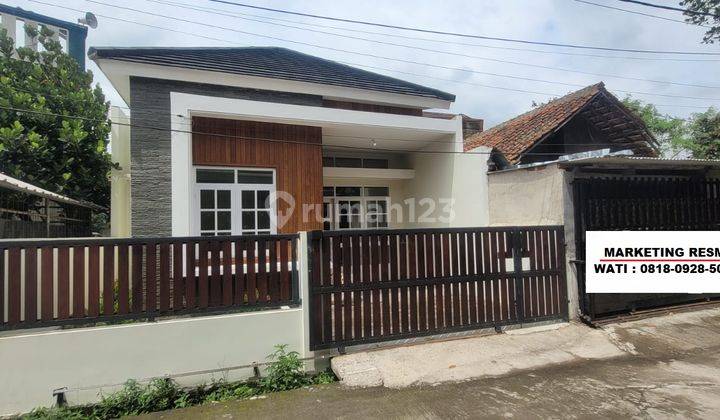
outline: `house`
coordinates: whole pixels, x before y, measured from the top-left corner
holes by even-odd
[[[7,31],[7,35],[12,38],[16,47],[29,47],[35,50],[39,49],[37,38],[28,37],[24,30],[26,26],[38,27],[43,26],[53,31],[55,39],[60,42],[64,50],[77,61],[81,68],[85,69],[85,48],[87,33],[87,26],[61,20],[15,7],[0,4],[1,27]]]
[[[463,154],[463,138],[482,128],[482,121],[445,112],[455,100],[455,95],[283,48],[259,47],[255,48],[90,48],[89,57],[96,62],[132,110],[127,124],[129,152],[120,150],[124,140],[113,138],[113,153],[127,153],[129,169],[115,180],[129,184],[124,192],[114,194],[113,211],[126,213],[116,218],[115,234],[125,236],[167,236],[284,233],[320,229],[349,229],[427,226],[481,226],[487,222],[483,195],[469,192],[483,191],[489,148],[481,147],[479,152]]]
[[[468,137],[465,149],[480,146],[491,147],[500,153],[493,155],[493,168],[488,174],[488,222],[492,226],[545,225],[564,225],[568,271],[568,293],[571,313],[579,312],[590,320],[594,320],[638,310],[673,304],[685,304],[719,297],[715,295],[642,294],[585,294],[585,232],[596,230],[720,230],[720,161],[692,159],[663,159],[658,157],[657,143],[644,123],[599,83],[549,102],[484,132]]]
[[[551,161],[563,155],[608,148],[612,152],[620,150],[631,150],[637,156],[657,156],[657,142],[640,118],[636,116],[608,91],[602,82],[553,100],[483,132],[472,135],[466,140],[465,151],[480,146],[491,147],[500,153],[493,155],[493,159],[499,168],[530,163]]]

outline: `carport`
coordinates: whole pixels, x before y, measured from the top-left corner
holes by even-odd
[[[571,298],[576,297],[578,314],[593,322],[614,316],[663,307],[695,303],[720,298],[720,295],[666,294],[585,294],[585,233],[590,230],[720,230],[720,161],[689,159],[680,160],[618,155],[589,157],[527,165],[489,173],[489,215],[491,225],[498,226],[509,224],[561,224],[565,226],[567,246],[568,289]]]

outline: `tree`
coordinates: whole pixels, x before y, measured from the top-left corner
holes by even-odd
[[[646,103],[628,96],[621,101],[624,105],[641,118],[658,141],[660,145],[660,150],[662,155],[672,155],[685,148],[687,131],[686,123],[684,119],[660,113],[653,104]]]
[[[689,11],[684,12],[686,22],[698,25],[704,25],[709,27],[704,36],[703,42],[710,44],[720,40],[720,0],[681,0],[680,5]]]
[[[684,147],[691,151],[694,158],[705,159],[720,159],[720,112],[714,108],[710,108],[702,113],[693,114],[688,124],[689,135]]]
[[[53,32],[43,26],[39,29],[26,26],[27,36],[37,37],[42,48],[39,52],[26,47],[17,48],[15,58],[12,38],[8,38],[6,29],[0,29],[0,172],[52,191],[105,206],[109,206],[109,174],[112,164],[107,149],[110,121],[107,116],[109,105],[99,87],[92,88],[93,73],[81,69],[74,59],[62,52],[60,43],[52,38]]]

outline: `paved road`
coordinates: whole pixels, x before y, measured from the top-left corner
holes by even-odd
[[[250,418],[304,419],[347,418],[351,419],[384,418],[475,418],[484,417],[555,418],[630,417],[653,418],[720,418],[720,310],[711,310],[611,326],[606,331],[628,352],[626,356],[607,360],[580,361],[512,374],[504,377],[394,389],[382,388],[349,389],[339,385],[324,386],[271,395],[263,399],[215,404],[156,414],[147,417],[171,419]]]

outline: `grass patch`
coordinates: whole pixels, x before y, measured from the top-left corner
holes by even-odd
[[[285,345],[279,345],[274,352],[270,355],[265,377],[255,380],[236,382],[221,380],[193,388],[182,388],[170,378],[159,378],[143,385],[134,380],[128,380],[120,391],[110,394],[101,396],[101,401],[93,405],[65,407],[38,408],[21,417],[25,419],[111,419],[126,416],[187,407],[207,403],[249,398],[263,394],[289,390],[311,385],[334,383],[337,379],[330,369],[313,375],[307,374],[297,352],[288,352]]]

